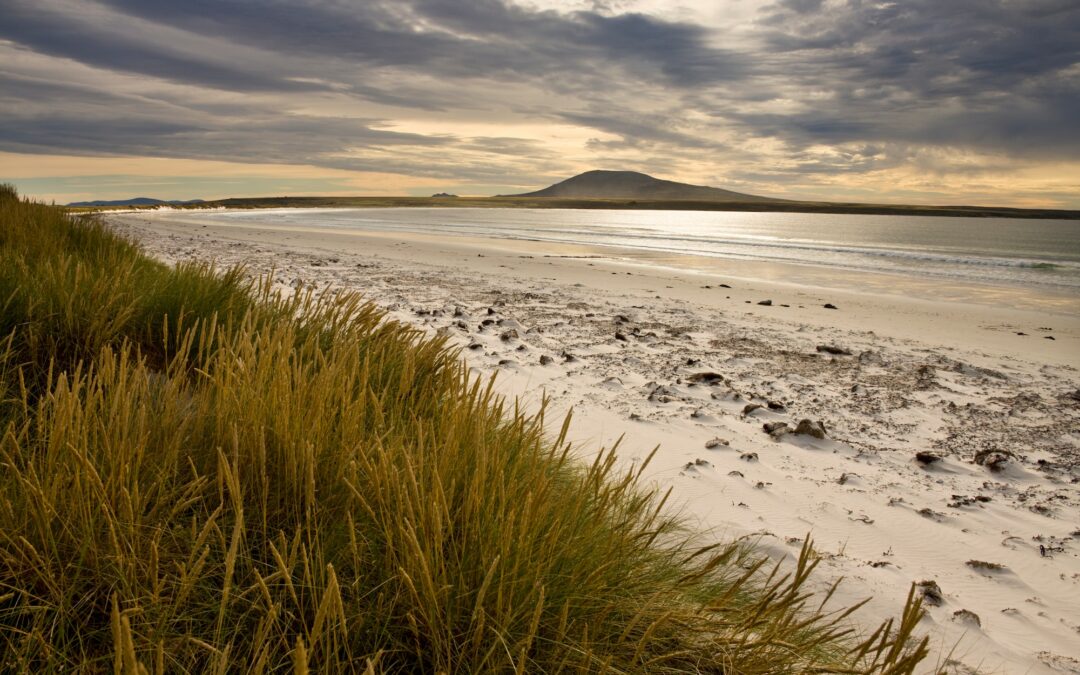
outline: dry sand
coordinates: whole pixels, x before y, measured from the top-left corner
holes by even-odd
[[[585,455],[622,437],[620,456],[631,464],[660,446],[644,478],[672,491],[672,502],[707,539],[750,537],[774,558],[792,557],[809,533],[823,558],[821,585],[844,576],[838,602],[874,598],[857,616],[866,626],[898,611],[912,582],[934,581],[941,593],[921,626],[936,647],[927,672],[948,661],[950,672],[1080,673],[1080,298],[1033,299],[1026,310],[1007,307],[1027,302],[1017,291],[991,288],[940,289],[948,301],[905,298],[905,290],[931,298],[934,288],[880,275],[838,274],[825,289],[782,282],[800,271],[767,264],[709,262],[715,272],[681,271],[627,259],[616,251],[494,240],[287,229],[253,223],[226,225],[199,216],[145,213],[108,216],[117,229],[135,237],[155,256],[170,262],[194,259],[246,264],[253,274],[270,273],[283,289],[302,283],[361,291],[401,320],[451,336],[479,376],[498,375],[499,390],[535,406],[549,396],[553,421],[573,407],[572,435]],[[767,434],[764,423],[821,421],[827,435]],[[925,465],[915,455],[924,451],[940,459]]]

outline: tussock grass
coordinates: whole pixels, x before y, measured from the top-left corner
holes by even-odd
[[[927,649],[911,637],[922,610],[912,597],[898,620],[860,637],[847,628],[849,610],[824,614],[805,586],[816,564],[809,542],[793,569],[770,568],[747,548],[734,544],[700,548],[663,509],[664,496],[645,490],[604,451],[589,466],[576,462],[563,436],[545,437],[542,417],[526,415],[494,396],[489,385],[472,380],[447,344],[390,321],[356,295],[280,297],[245,281],[241,271],[158,264],[92,220],[73,219],[57,208],[22,201],[4,188],[0,200],[0,670],[31,672],[517,672],[910,673]]]

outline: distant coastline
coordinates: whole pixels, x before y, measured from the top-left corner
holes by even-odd
[[[980,217],[1080,220],[1080,210],[1036,209],[955,205],[903,205],[831,202],[769,201],[723,201],[623,199],[571,199],[540,197],[324,197],[283,197],[232,198],[169,206],[173,208],[230,208],[245,209],[268,208],[412,208],[424,207],[463,208],[598,209],[729,211],[929,216]],[[144,207],[68,207],[78,212],[115,208],[159,208],[155,205]]]

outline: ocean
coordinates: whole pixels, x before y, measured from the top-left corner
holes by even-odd
[[[200,220],[240,224],[248,221],[301,229],[305,227],[479,237],[577,245],[610,249],[610,256],[659,254],[667,265],[678,266],[681,255],[698,259],[691,267],[701,269],[701,257],[782,263],[865,272],[882,272],[921,278],[1019,286],[1080,295],[1080,222],[1065,220],[740,212],[453,208],[394,208],[388,209],[271,209],[197,212]]]

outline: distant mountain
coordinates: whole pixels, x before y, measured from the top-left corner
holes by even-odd
[[[99,200],[68,203],[68,206],[75,207],[94,207],[117,206],[143,206],[166,205],[183,205],[203,203],[203,200],[198,199],[185,201],[181,200],[163,200],[152,198],[139,197],[130,199],[109,201],[107,200]]]
[[[659,179],[643,173],[628,171],[591,170],[540,190],[528,193],[502,196],[507,197],[591,199],[688,200],[722,202],[775,202],[784,201],[711,187],[694,185]]]

